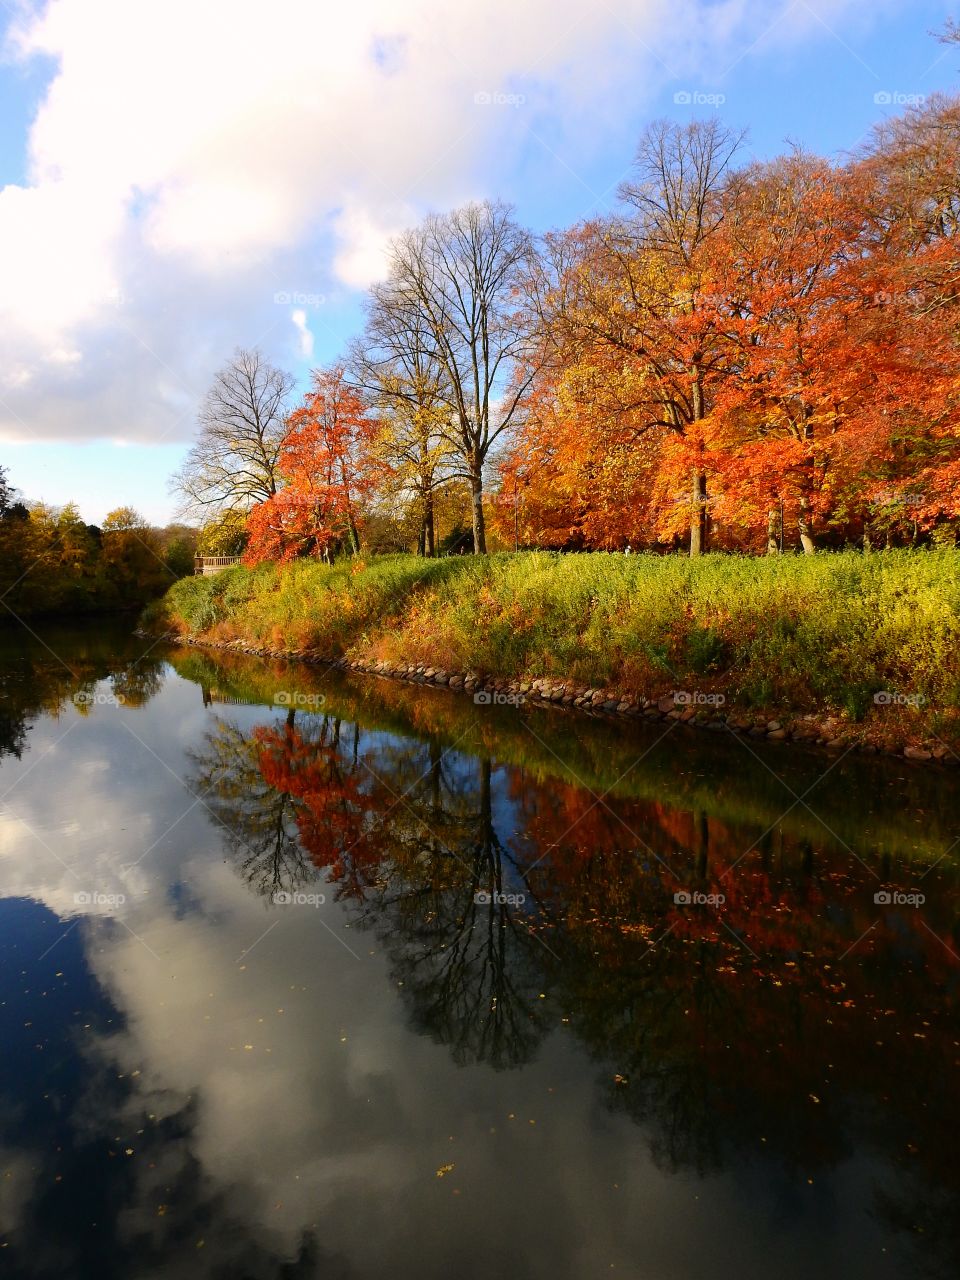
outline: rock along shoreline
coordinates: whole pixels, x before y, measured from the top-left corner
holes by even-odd
[[[308,650],[284,650],[255,646],[241,640],[219,642],[167,632],[157,636],[139,629],[134,634],[179,645],[320,665],[343,671],[376,676],[463,693],[482,703],[519,707],[526,704],[575,711],[597,718],[675,722],[712,732],[729,732],[774,743],[791,743],[827,751],[886,757],[917,763],[952,765],[960,764],[960,756],[943,741],[908,742],[882,748],[858,735],[857,728],[835,716],[810,714],[771,720],[759,713],[749,714],[723,711],[722,695],[672,691],[654,699],[641,698],[614,689],[579,685],[557,678],[512,679],[484,676],[472,670],[456,672],[423,664],[327,657]]]

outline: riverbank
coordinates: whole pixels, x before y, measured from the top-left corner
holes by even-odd
[[[919,760],[957,762],[960,736],[960,551],[891,552],[760,559],[715,555],[695,561],[674,557],[534,553],[428,561],[403,556],[329,566],[311,562],[229,569],[214,577],[184,579],[143,612],[142,627],[150,633],[225,649],[317,661],[463,691],[471,696],[535,701],[605,715],[674,720],[781,741],[795,740],[829,748],[891,752]]]

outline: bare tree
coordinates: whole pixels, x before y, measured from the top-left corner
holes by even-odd
[[[519,321],[520,282],[532,252],[530,237],[513,221],[511,208],[500,203],[485,202],[466,206],[445,215],[431,215],[422,225],[393,241],[388,280],[376,291],[374,307],[386,324],[396,318],[395,334],[426,343],[422,354],[440,375],[434,386],[438,403],[445,408],[446,430],[457,453],[459,473],[470,485],[475,553],[486,553],[483,501],[483,472],[493,444],[516,422],[535,373],[528,331]]]
[[[279,487],[278,460],[285,429],[288,401],[295,379],[266,361],[258,351],[237,350],[229,363],[218,372],[199,413],[199,435],[178,472],[173,476],[170,487],[181,495],[181,514],[214,516],[230,510],[246,510],[276,493]]]

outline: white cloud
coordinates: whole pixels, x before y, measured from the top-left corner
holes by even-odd
[[[314,349],[314,337],[307,324],[306,310],[299,308],[293,311],[291,317],[294,326],[297,330],[299,335],[299,349],[301,356],[307,359],[312,357]]]
[[[57,67],[30,131],[28,181],[0,190],[0,432],[14,438],[185,438],[194,407],[213,371],[235,344],[263,341],[280,359],[310,356],[304,327],[285,337],[272,298],[279,287],[312,292],[363,287],[381,272],[386,239],[426,209],[496,192],[497,179],[542,131],[571,172],[595,151],[598,132],[608,136],[668,79],[716,74],[766,31],[779,11],[787,15],[767,39],[792,40],[857,14],[853,0],[819,0],[817,16],[784,0],[628,0],[616,6],[589,8],[569,0],[493,0],[469,7],[438,0],[367,0],[340,7],[307,0],[205,0],[55,0],[21,19],[8,43],[20,60],[46,54]]]

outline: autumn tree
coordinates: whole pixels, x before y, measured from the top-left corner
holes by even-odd
[[[247,514],[237,509],[228,509],[205,522],[198,535],[196,550],[198,554],[205,556],[237,556],[242,554],[246,547],[248,539],[246,527]]]
[[[143,599],[160,592],[173,581],[174,575],[165,562],[160,536],[134,508],[125,506],[114,510],[106,516],[101,527],[101,548],[99,570],[108,582],[119,603],[123,604]]]
[[[960,103],[957,99],[934,94],[928,101],[877,127],[857,158],[854,175],[860,184],[870,253],[859,265],[869,338],[882,335],[890,358],[872,361],[881,378],[882,404],[890,447],[886,471],[874,479],[874,489],[928,530],[942,524],[955,529],[960,512],[960,346],[956,337],[960,294]]]
[[[663,120],[650,126],[638,145],[633,175],[620,189],[629,212],[546,237],[543,271],[537,281],[534,300],[569,389],[580,388],[583,407],[604,414],[614,446],[638,445],[649,436],[670,446],[664,453],[664,476],[684,477],[688,502],[667,504],[666,529],[684,509],[688,514],[690,555],[698,555],[706,547],[707,515],[705,447],[702,425],[711,408],[711,396],[722,375],[721,346],[704,284],[712,241],[723,221],[722,191],[743,136],[713,120],[681,126]]]
[[[191,516],[208,516],[235,509],[247,512],[254,504],[269,500],[279,488],[278,466],[290,394],[294,384],[292,376],[268,363],[258,351],[237,350],[230,362],[218,372],[199,412],[199,435],[171,484],[180,495],[182,513]]]
[[[360,522],[364,504],[382,478],[383,468],[373,449],[378,429],[361,394],[345,381],[343,368],[338,366],[314,373],[313,386],[300,407],[291,414],[279,452],[277,472],[280,487],[271,497],[255,506],[247,520],[249,543],[246,554],[251,563],[264,559],[287,560],[303,554],[326,554],[334,543],[349,546],[354,553],[360,550]]]

